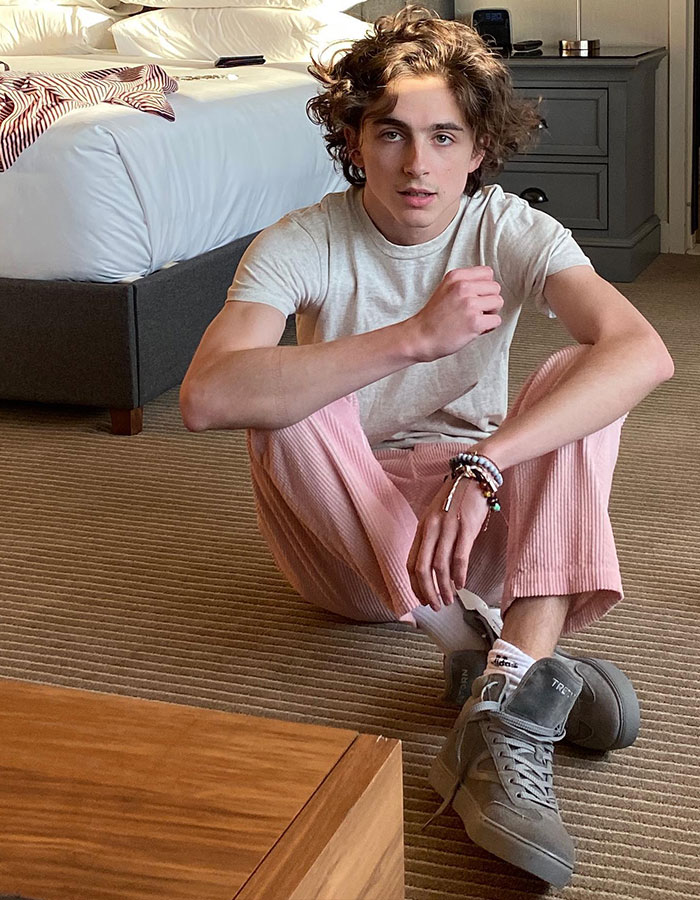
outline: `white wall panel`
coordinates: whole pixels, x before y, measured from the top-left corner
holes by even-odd
[[[668,12],[666,3],[655,0],[582,0],[582,22],[584,37],[599,38],[609,44],[667,44],[668,34]],[[574,38],[576,27],[576,0],[507,0],[502,5],[511,12],[514,40],[540,39],[549,44],[564,38]],[[475,8],[498,7],[498,3],[480,3],[473,0],[455,0],[455,13],[457,18],[469,17]]]

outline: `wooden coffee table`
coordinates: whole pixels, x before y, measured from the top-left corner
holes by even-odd
[[[0,678],[0,894],[45,900],[353,900],[399,900],[404,897],[401,750],[399,741],[342,730]]]

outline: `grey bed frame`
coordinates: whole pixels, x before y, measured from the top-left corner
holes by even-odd
[[[143,405],[179,383],[207,326],[221,308],[241,254],[255,236],[255,232],[192,259],[158,271],[131,283],[104,283],[0,278],[0,396],[3,400],[109,407],[113,433],[132,435],[142,430]]]

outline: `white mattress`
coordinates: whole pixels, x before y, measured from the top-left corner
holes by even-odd
[[[171,75],[235,74],[235,79],[181,80],[178,93],[167,95],[177,118],[171,123],[162,117],[105,103],[66,114],[25,150],[9,170],[0,174],[0,277],[84,280],[108,282],[133,279],[151,273],[169,263],[190,258],[269,225],[289,211],[318,201],[325,193],[346,187],[326,152],[319,128],[308,120],[304,106],[317,87],[301,63],[243,67],[232,70],[212,69],[209,63],[162,64]],[[65,71],[95,69],[146,62],[104,51],[98,55],[71,57],[11,57],[13,71]]]

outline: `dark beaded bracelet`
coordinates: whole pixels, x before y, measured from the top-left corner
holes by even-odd
[[[451,473],[454,483],[444,504],[443,511],[447,512],[450,508],[455,491],[460,480],[465,477],[476,480],[489,508],[489,512],[501,512],[501,506],[497,494],[498,488],[502,485],[503,481],[501,473],[493,463],[488,467],[482,464],[481,460],[486,459],[476,454],[459,454],[450,460]],[[495,474],[491,467],[495,470]]]
[[[503,477],[501,471],[491,459],[483,455],[470,452],[462,452],[451,458],[449,462],[453,477],[456,469],[465,466],[478,468],[483,470],[493,477],[497,487],[501,487],[503,483]]]

